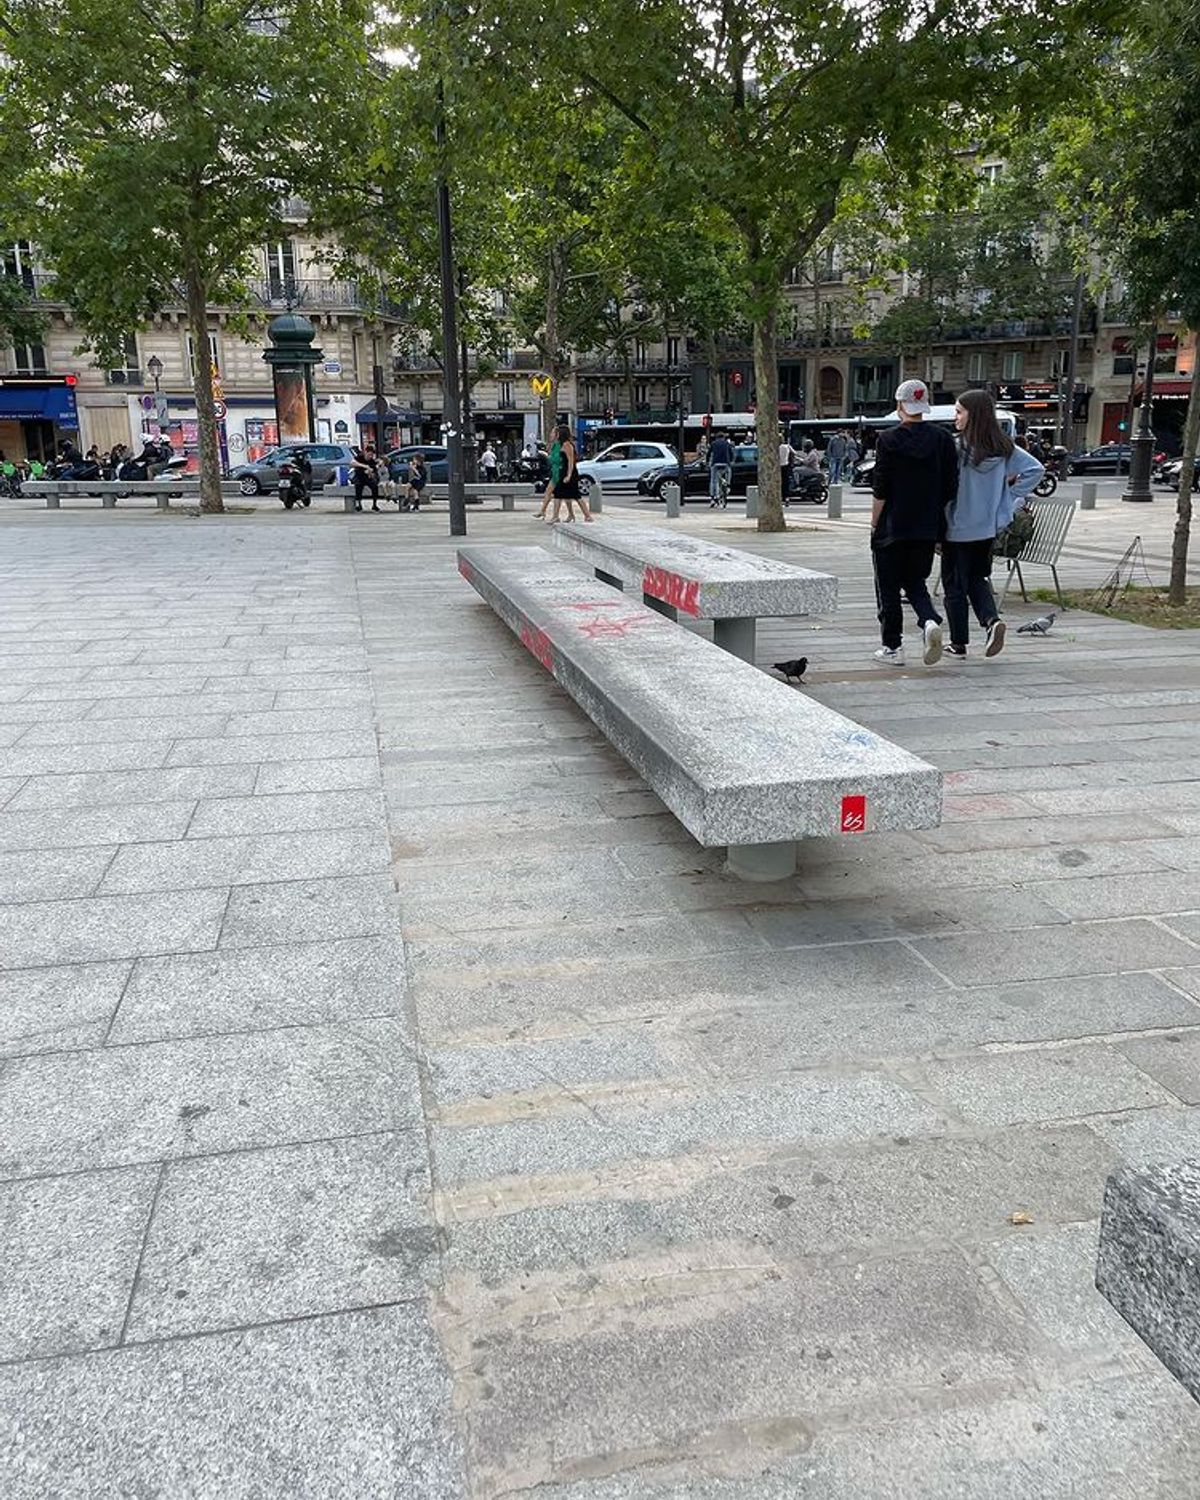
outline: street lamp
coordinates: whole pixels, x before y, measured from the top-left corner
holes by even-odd
[[[153,380],[156,394],[159,392],[161,378],[164,367],[160,358],[156,355],[152,355],[147,362],[147,371]]]
[[[1154,436],[1151,425],[1152,419],[1153,386],[1157,347],[1157,328],[1151,328],[1138,429],[1132,440],[1133,452],[1131,456],[1128,487],[1121,497],[1123,501],[1141,503],[1152,502],[1154,498],[1150,488],[1150,482],[1154,448]]]

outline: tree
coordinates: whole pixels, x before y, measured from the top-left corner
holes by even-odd
[[[124,336],[167,306],[185,303],[193,353],[193,383],[199,430],[201,510],[222,510],[208,315],[211,306],[250,307],[247,279],[252,252],[281,227],[282,199],[309,186],[312,121],[331,118],[367,63],[366,40],[372,12],[361,0],[174,0],[0,0],[0,38],[6,58],[0,113],[6,136],[30,142],[21,200],[62,293],[82,323],[86,347],[111,358]]]
[[[1172,310],[1200,340],[1200,90],[1200,3],[1196,0],[1143,0],[1129,13],[1123,37],[1108,50],[1103,70],[1092,75],[1092,91],[1073,110],[1051,119],[1041,144],[1045,190],[1052,197],[1058,220],[1075,239],[1081,265],[1090,255],[1102,282],[1116,279],[1133,322],[1153,328]],[[1169,599],[1175,606],[1185,603],[1194,473],[1200,426],[1200,360],[1194,357],[1172,554]]]
[[[1104,6],[1038,3],[983,11],[931,1],[917,8],[897,0],[816,0],[783,10],[769,0],[722,0],[712,8],[710,30],[684,0],[631,8],[615,0],[547,6],[543,0],[481,0],[469,23],[493,70],[511,80],[518,67],[561,85],[571,80],[582,98],[606,100],[625,122],[625,148],[634,175],[659,182],[662,196],[714,213],[737,240],[742,293],[753,332],[757,411],[762,530],[783,528],[777,455],[778,330],[786,273],[810,251],[833,220],[842,194],[874,162],[884,158],[892,197],[899,198],[928,171],[930,159],[967,139],[974,121],[1047,99],[1065,29],[1108,22]],[[532,35],[540,40],[536,58],[519,42]]]

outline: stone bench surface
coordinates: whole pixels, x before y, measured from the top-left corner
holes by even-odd
[[[701,844],[712,847],[768,843],[849,832],[926,828],[941,821],[941,774],[937,769],[688,631],[538,546],[460,548],[458,569]]]
[[[1106,1184],[1095,1285],[1195,1399],[1200,1401],[1200,1161],[1118,1169]]]
[[[78,480],[26,480],[21,487],[23,494],[77,496],[114,494],[126,497],[164,493],[173,495],[199,491],[199,481],[194,475],[183,479],[169,480],[100,480],[96,481]],[[227,494],[240,493],[235,481],[222,481],[222,493]]]
[[[617,520],[597,520],[591,523],[561,523],[552,528],[553,545],[693,618],[716,619],[775,617],[833,613],[837,605],[837,577],[649,525]]]

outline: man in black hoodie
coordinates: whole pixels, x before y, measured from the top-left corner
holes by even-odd
[[[957,491],[957,451],[950,433],[923,420],[931,409],[925,382],[909,379],[895,392],[900,426],[879,433],[873,479],[872,546],[882,645],[873,655],[881,665],[904,666],[902,593],[915,611],[923,639],[923,661],[930,666],[942,656],[942,622],[930,596],[927,583],[933,564],[936,546],[946,534],[946,509]]]

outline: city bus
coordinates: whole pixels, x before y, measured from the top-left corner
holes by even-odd
[[[586,423],[580,422],[584,441],[581,445],[590,457],[615,443],[636,442],[658,442],[677,450],[679,439],[679,423],[673,422]],[[708,414],[694,411],[684,417],[684,445],[686,453],[694,455],[706,430],[710,437],[722,432],[734,443],[754,440],[755,416],[752,412]]]
[[[829,438],[836,432],[849,432],[857,441],[861,456],[873,449],[877,433],[895,425],[900,419],[894,411],[883,417],[865,417],[859,416],[817,420],[794,420],[788,423],[788,441],[799,452],[805,439],[811,440],[815,447],[823,451],[827,446]],[[955,407],[953,403],[933,406],[925,420],[953,431]],[[1006,408],[997,407],[997,418],[1002,430],[1011,438],[1016,438],[1019,429],[1015,414]]]

